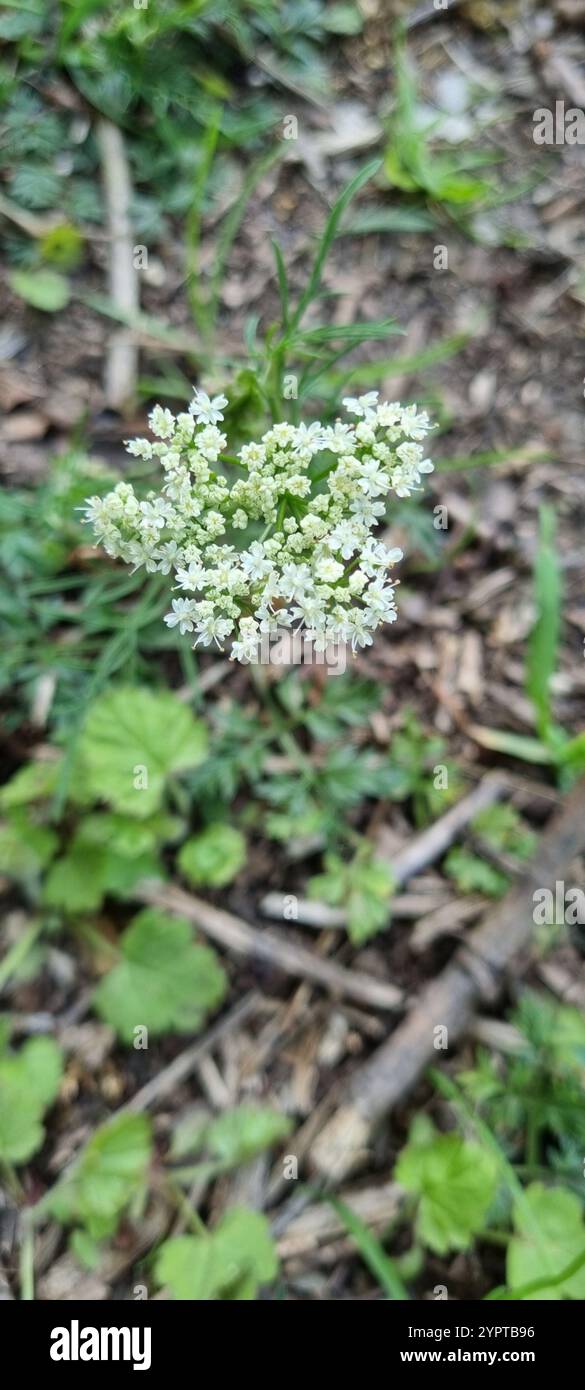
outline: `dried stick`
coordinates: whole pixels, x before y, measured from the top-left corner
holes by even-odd
[[[111,300],[124,315],[134,316],[139,309],[138,281],[133,256],[130,210],[132,191],[129,171],[122,134],[112,122],[101,117],[96,126],[96,136],[100,155],[110,239],[109,284]],[[138,360],[138,353],[132,328],[120,328],[111,334],[106,358],[104,387],[107,404],[114,409],[122,411],[131,405],[135,390]]]
[[[295,902],[294,923],[320,930],[339,930],[347,924],[347,913],[345,909],[333,907],[318,900],[297,897]],[[389,905],[393,920],[398,918],[417,920],[427,916],[430,910],[439,903],[441,907],[445,906],[445,892],[440,896],[414,892],[409,894],[401,894],[393,897]],[[292,915],[287,911],[291,896],[275,891],[267,894],[258,905],[262,915],[275,920],[286,920]]]
[[[585,777],[571,791],[563,808],[554,817],[541,839],[538,854],[520,882],[512,888],[497,908],[490,910],[459,949],[450,965],[427,988],[409,1014],[389,1038],[353,1076],[341,1096],[341,1106],[314,1141],[311,1151],[312,1166],[329,1178],[341,1179],[365,1157],[374,1128],[409,1093],[432,1058],[437,1056],[434,1045],[436,1026],[446,1027],[449,1046],[467,1030],[478,1000],[493,1002],[501,988],[505,973],[529,944],[533,927],[533,895],[536,890],[555,887],[557,878],[585,846]]]
[[[391,862],[390,867],[396,883],[401,885],[442,856],[462,831],[480,812],[489,806],[508,790],[504,780],[497,775],[490,773],[466,796],[457,801],[439,820],[411,840],[404,850],[398,852]]]
[[[396,885],[401,885],[442,856],[446,850],[475,816],[509,790],[504,780],[495,774],[487,774],[478,786],[454,805],[428,829],[413,838],[405,849],[397,852],[390,865]],[[339,928],[345,925],[347,912],[342,908],[333,908],[321,902],[297,898],[295,920],[302,924],[321,928]],[[419,899],[417,912],[411,896],[405,895],[392,901],[389,908],[394,916],[403,915],[407,917],[422,915],[428,910],[428,904]],[[283,917],[288,895],[272,892],[260,902],[260,910],[269,917]]]
[[[296,897],[294,917],[294,923],[313,927],[317,930],[341,929],[346,925],[347,915],[344,909],[333,907],[320,901]],[[263,916],[281,921],[287,919],[287,906],[290,902],[290,895],[278,892],[270,892],[259,903],[259,909]]]
[[[28,235],[33,238],[40,238],[46,235],[62,222],[62,215],[57,212],[41,215],[35,214],[16,205],[3,194],[0,194],[0,215],[11,221]]]
[[[268,931],[260,931],[235,916],[175,887],[145,884],[136,895],[141,901],[181,915],[194,923],[212,939],[238,957],[265,960],[278,969],[293,976],[312,980],[328,988],[332,993],[349,997],[375,1008],[394,1010],[403,1002],[403,992],[395,986],[375,979],[364,973],[344,968],[321,958],[305,948],[276,936]]]

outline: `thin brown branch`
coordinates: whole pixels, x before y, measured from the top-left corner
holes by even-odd
[[[240,958],[263,960],[287,974],[311,980],[322,985],[336,995],[349,997],[375,1008],[394,1010],[403,1003],[403,992],[395,986],[375,979],[367,974],[342,967],[319,957],[314,953],[267,930],[259,930],[235,916],[173,886],[158,885],[144,885],[137,895],[144,902],[185,917],[223,948]]]
[[[96,125],[96,135],[100,156],[110,238],[109,282],[110,296],[115,306],[126,315],[134,316],[139,309],[138,278],[134,262],[130,213],[132,190],[129,168],[122,135],[118,127],[102,117]],[[135,392],[138,361],[138,352],[132,329],[122,328],[111,332],[104,372],[104,387],[107,404],[114,409],[123,411],[131,407]]]

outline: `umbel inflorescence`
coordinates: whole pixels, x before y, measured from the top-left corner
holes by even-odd
[[[389,548],[373,535],[385,511],[388,494],[406,499],[432,469],[422,443],[432,427],[426,414],[415,407],[378,401],[377,392],[344,400],[346,416],[333,425],[276,423],[257,442],[248,444],[222,462],[228,439],[219,427],[228,400],[196,390],[189,411],[175,415],[157,405],[148,419],[155,442],[140,438],[128,442],[127,452],[144,460],[159,459],[164,475],[160,492],[139,500],[131,483],[121,482],[105,496],[88,499],[85,515],[106,552],[132,565],[172,576],[174,594],[164,622],[194,637],[194,646],[231,643],[231,659],[254,662],[264,636],[288,629],[308,629],[318,652],[330,643],[348,642],[354,650],[371,644],[373,631],[382,623],[396,620],[395,587],[387,572],[402,558],[402,551]]]

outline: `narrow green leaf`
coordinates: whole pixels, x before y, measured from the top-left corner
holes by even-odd
[[[349,341],[355,344],[359,344],[366,341],[381,339],[393,334],[403,334],[404,330],[392,318],[378,321],[366,322],[361,322],[345,325],[323,325],[303,333],[299,339],[303,344],[307,344],[334,341]]]
[[[434,218],[425,208],[395,206],[389,207],[367,208],[357,213],[345,222],[339,233],[340,236],[393,232],[413,232],[431,230],[435,224]]]
[[[395,1263],[385,1251],[380,1242],[373,1234],[358,1215],[340,1198],[331,1196],[326,1199],[335,1211],[348,1232],[352,1236],[365,1263],[372,1274],[378,1281],[390,1300],[399,1301],[408,1301],[410,1296],[399,1274]]]
[[[289,290],[287,273],[281,248],[278,242],[273,238],[271,242],[275,258],[277,273],[281,310],[282,321],[285,332],[288,328],[289,320]]]
[[[291,329],[296,329],[301,321],[307,308],[316,296],[320,285],[322,271],[332,243],[336,235],[341,218],[348,204],[381,167],[381,160],[377,159],[370,162],[355,175],[342,192],[333,207],[318,246],[314,262],[307,286],[300,300],[291,322]]]
[[[526,678],[526,692],[536,708],[538,733],[543,740],[547,741],[552,723],[550,696],[550,682],[556,667],[561,620],[562,588],[561,574],[555,547],[555,517],[551,508],[542,506],[540,514],[540,533],[534,573],[534,585],[537,610],[537,618],[528,643]]]

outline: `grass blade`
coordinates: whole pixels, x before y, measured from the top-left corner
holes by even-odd
[[[253,162],[244,179],[240,194],[224,218],[219,232],[215,265],[209,299],[208,313],[211,326],[214,326],[227,259],[243,218],[251,196],[263,175],[282,155],[282,149],[276,145]]]
[[[185,286],[193,319],[202,336],[208,330],[208,306],[202,303],[198,290],[199,274],[199,252],[201,237],[203,208],[206,189],[216,150],[220,132],[223,110],[219,104],[214,110],[204,136],[201,153],[201,162],[197,170],[192,205],[187,217],[185,233],[187,273]]]
[[[342,1199],[332,1196],[326,1198],[353,1239],[367,1267],[391,1300],[398,1301],[408,1301],[410,1296],[399,1274],[394,1261],[387,1255],[379,1241],[355,1212]]]
[[[526,676],[526,693],[535,705],[537,729],[542,739],[547,741],[552,725],[552,717],[550,699],[550,682],[556,668],[561,620],[562,582],[554,541],[555,533],[555,516],[551,508],[542,506],[540,514],[540,533],[534,573],[534,587],[537,610],[537,620],[530,636],[528,646]]]
[[[367,322],[367,321],[344,325],[323,325],[302,334],[301,341],[305,344],[340,341],[350,342],[354,345],[358,345],[364,342],[384,338],[392,334],[403,334],[404,330],[392,318],[383,320]]]
[[[399,207],[364,209],[346,222],[340,230],[339,236],[373,234],[397,232],[417,232],[431,230],[435,225],[435,218],[424,208]]]
[[[491,729],[486,726],[472,725],[469,730],[471,737],[482,747],[530,763],[538,765],[553,765],[556,761],[556,757],[548,746],[544,742],[530,736],[502,730]]]
[[[472,468],[495,466],[502,464],[530,464],[548,459],[551,453],[534,446],[528,445],[509,450],[496,450],[480,452],[470,456],[460,456],[435,460],[436,471],[465,471]]]
[[[318,293],[323,268],[332,243],[335,238],[340,221],[345,209],[356,194],[373,176],[381,166],[381,160],[377,159],[370,162],[350,181],[337,200],[333,207],[320,240],[308,284],[300,300],[291,322],[291,328],[296,330],[309,305]]]
[[[445,339],[433,346],[410,356],[397,357],[359,364],[351,369],[351,386],[377,386],[381,380],[386,380],[395,375],[411,375],[426,368],[450,359],[465,347],[471,336],[467,333],[460,333]],[[322,385],[333,392],[347,383],[348,372],[330,372]]]
[[[272,246],[275,258],[279,290],[282,320],[283,325],[285,332],[288,328],[289,322],[289,294],[288,279],[282,251],[278,242],[272,238]]]

